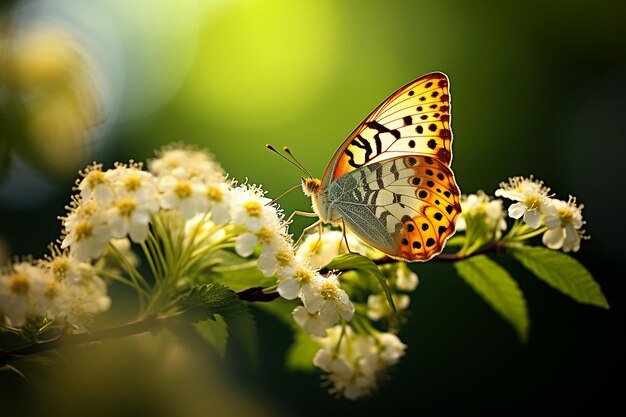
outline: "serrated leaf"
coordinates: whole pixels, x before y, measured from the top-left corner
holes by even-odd
[[[321,269],[321,271],[328,270],[328,271],[337,270],[345,271],[352,270],[356,270],[361,274],[376,278],[380,284],[386,296],[388,302],[395,313],[396,309],[388,286],[385,277],[376,264],[369,258],[359,254],[350,253],[336,257],[328,264]]]
[[[246,304],[238,298],[234,292],[221,284],[213,283],[193,288],[187,297],[178,304],[185,310],[183,317],[194,324],[208,319],[215,320],[217,313],[222,317],[228,328],[228,334],[244,349],[252,364],[256,363],[257,349],[255,321]]]
[[[541,247],[523,246],[510,250],[514,257],[526,268],[550,286],[580,303],[588,304],[608,309],[609,305],[599,285],[588,270],[574,258],[564,253]]]
[[[513,326],[522,342],[527,340],[529,324],[529,318],[525,299],[522,292],[516,282],[504,268],[484,255],[479,255],[455,263],[456,270],[466,283],[471,287],[497,312]]]
[[[313,359],[318,350],[321,349],[322,345],[305,332],[299,331],[295,331],[295,340],[289,348],[286,357],[286,367],[290,370],[294,370],[306,372],[310,372],[314,370]]]

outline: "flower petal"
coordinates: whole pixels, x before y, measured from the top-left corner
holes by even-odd
[[[518,219],[523,215],[526,210],[526,208],[524,204],[520,203],[515,203],[508,207],[508,213],[511,218]]]
[[[279,283],[277,290],[280,296],[288,300],[292,300],[298,297],[299,293],[299,281],[295,279],[291,278],[292,279],[286,279]]]
[[[523,219],[525,223],[534,229],[537,229],[541,224],[542,217],[540,212],[538,210],[532,209],[534,210],[527,210],[524,214]]]

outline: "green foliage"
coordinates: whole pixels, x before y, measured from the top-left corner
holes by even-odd
[[[193,325],[196,330],[203,338],[206,341],[213,347],[220,357],[225,358],[226,348],[228,337],[228,326],[222,316],[216,314],[213,319],[210,318],[196,323]]]
[[[281,321],[282,324],[290,327],[296,330],[300,328],[292,317],[292,312],[300,303],[299,299],[289,300],[282,298],[277,298],[269,302],[260,302],[252,304],[255,308],[268,314]]]
[[[455,267],[460,276],[495,310],[507,321],[513,326],[522,342],[527,340],[529,324],[529,318],[525,299],[517,283],[504,268],[484,255],[479,255],[455,263]]]
[[[184,311],[183,316],[184,320],[194,323],[199,333],[213,345],[218,347],[227,342],[219,338],[231,336],[244,350],[252,363],[255,363],[257,354],[256,325],[247,305],[231,290],[220,284],[213,283],[193,288],[187,297],[178,304]],[[203,323],[207,320],[217,321],[216,315],[220,315],[227,327],[227,332],[221,332],[218,325],[211,326]]]
[[[322,346],[309,335],[307,333],[300,331],[294,332],[295,338],[288,351],[286,357],[286,365],[288,369],[306,372],[311,372],[314,370],[313,359],[316,353]]]
[[[395,312],[396,310],[392,297],[391,292],[387,284],[385,277],[376,264],[369,258],[359,254],[351,253],[336,257],[319,272],[326,270],[339,270],[343,271],[356,270],[363,276],[363,279],[376,278],[380,284],[385,294],[389,304]]]
[[[236,291],[255,286],[268,286],[275,283],[275,277],[267,277],[263,275],[256,265],[256,260],[250,260],[243,258],[232,252],[222,250],[214,255],[213,259],[219,266],[212,267],[209,272],[213,282],[227,283],[229,287]]]
[[[522,246],[511,250],[512,255],[525,267],[539,278],[555,289],[568,296],[580,303],[589,304],[607,309],[609,305],[599,285],[594,279],[591,274],[582,264],[572,257],[566,254],[541,247]]]

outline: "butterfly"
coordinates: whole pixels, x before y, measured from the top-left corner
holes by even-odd
[[[454,234],[456,221],[460,214],[459,191],[451,167],[453,138],[451,129],[449,79],[444,73],[434,72],[423,76],[398,89],[364,119],[340,146],[330,161],[321,180],[314,178],[302,178],[303,191],[312,198],[313,208],[320,220],[307,229],[322,223],[342,224],[366,243],[395,259],[410,261],[426,261],[442,251],[447,240]]]

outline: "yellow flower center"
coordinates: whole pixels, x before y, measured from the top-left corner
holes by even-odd
[[[215,202],[221,202],[223,197],[223,192],[219,187],[215,186],[208,186],[207,189],[206,194],[208,199]]]
[[[280,266],[285,267],[291,265],[293,261],[293,254],[291,251],[287,250],[283,250],[278,252],[277,251],[276,258]]]
[[[136,190],[140,187],[142,182],[139,176],[135,174],[132,174],[127,176],[124,182],[124,185],[127,190],[132,192]]]
[[[541,205],[541,197],[537,195],[533,195],[526,197],[526,198],[524,202],[526,206],[530,209],[535,209],[540,207]]]
[[[65,277],[66,273],[70,268],[70,264],[68,259],[64,257],[58,257],[50,262],[50,269],[54,275],[61,278]]]
[[[136,201],[132,198],[127,198],[122,198],[117,201],[116,206],[120,214],[120,215],[128,217],[133,213],[137,206]]]
[[[98,170],[93,170],[88,173],[86,177],[88,183],[90,188],[94,189],[97,185],[105,183],[104,182],[104,174],[102,171]]]
[[[562,224],[566,224],[572,222],[574,215],[574,214],[569,208],[565,207],[558,210],[557,213],[560,218]]]
[[[261,215],[262,211],[262,205],[257,201],[249,201],[243,204],[243,206],[249,216],[254,217],[258,217]]]
[[[91,216],[97,212],[99,208],[97,203],[91,200],[90,200],[80,206],[79,211],[80,209],[80,214],[87,216]]]
[[[177,196],[181,199],[183,199],[191,197],[192,193],[192,187],[190,182],[185,180],[178,182],[174,190]]]
[[[333,284],[329,282],[324,282],[320,287],[320,293],[324,299],[329,299],[336,298],[337,296],[337,287]]]
[[[312,274],[309,270],[305,269],[298,269],[295,274],[295,278],[298,280],[303,284],[309,284],[312,280]]]
[[[74,233],[77,241],[80,241],[90,237],[92,235],[93,229],[91,225],[88,221],[84,220],[77,222],[74,229]]]
[[[16,273],[9,277],[8,288],[11,293],[16,294],[25,295],[29,290],[31,285],[29,277],[27,275],[20,273]]]
[[[272,229],[268,227],[261,227],[261,228],[257,234],[259,241],[264,244],[269,244],[274,236],[274,233]]]

